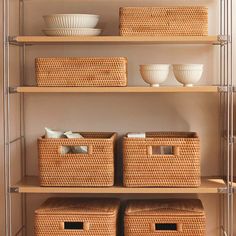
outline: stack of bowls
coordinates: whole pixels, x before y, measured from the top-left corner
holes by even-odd
[[[44,34],[48,36],[95,36],[101,34],[101,29],[99,29],[95,28],[98,22],[100,17],[99,15],[83,14],[51,14],[53,15],[49,15],[43,16],[45,23],[47,28],[43,30]]]
[[[151,87],[159,87],[160,85],[160,83],[162,83],[168,78],[170,66],[169,64],[150,64],[148,65],[140,65],[140,72],[142,76],[142,77],[146,83],[150,84]]]

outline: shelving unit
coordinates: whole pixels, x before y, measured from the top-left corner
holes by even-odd
[[[222,230],[220,235],[229,236],[233,236],[233,195],[236,185],[233,181],[233,145],[234,141],[233,130],[233,95],[234,91],[233,84],[232,61],[232,43],[231,39],[232,29],[232,0],[222,0],[220,12],[220,31],[219,35],[206,36],[202,37],[132,37],[110,36],[82,37],[57,37],[35,36],[13,36],[9,34],[9,22],[10,0],[4,0],[4,61],[4,107],[5,143],[4,162],[5,164],[4,173],[6,177],[5,182],[5,202],[6,236],[13,236],[11,219],[12,215],[12,194],[22,194],[23,198],[22,203],[23,215],[22,226],[18,232],[26,235],[25,225],[26,203],[26,194],[46,194],[50,193],[59,194],[94,194],[119,195],[134,194],[143,196],[147,194],[220,194],[224,202],[221,206],[224,220],[221,226]],[[21,140],[21,153],[23,157],[23,167],[25,164],[25,133],[24,128],[21,129],[20,136],[14,140],[10,140],[10,104],[11,97],[18,93],[21,97],[21,123],[23,123],[24,111],[24,95],[29,93],[35,94],[54,93],[126,93],[130,94],[139,93],[211,93],[219,94],[220,99],[221,141],[221,149],[220,153],[222,162],[226,170],[221,177],[203,177],[200,188],[127,188],[119,186],[100,188],[86,188],[68,187],[64,188],[54,187],[40,187],[38,177],[32,176],[26,176],[25,168],[23,168],[21,181],[14,184],[10,184],[11,146],[17,140]],[[64,44],[68,45],[72,44],[119,45],[153,45],[157,44],[190,45],[215,45],[219,47],[220,53],[220,80],[218,85],[186,87],[177,86],[155,87],[112,87],[108,88],[101,87],[97,88],[93,87],[36,87],[24,86],[25,47],[33,45],[53,45]],[[10,87],[10,56],[9,49],[18,45],[21,49],[21,65],[22,69],[20,86],[16,87]],[[24,0],[18,0],[21,2],[20,15],[22,18],[24,12],[23,5]]]

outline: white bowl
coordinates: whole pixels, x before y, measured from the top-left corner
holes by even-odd
[[[180,65],[173,65],[173,71],[176,78],[178,82],[182,83],[184,86],[189,87],[193,86],[195,84],[201,79],[203,71],[203,65],[201,64],[188,64],[182,65],[178,64]]]
[[[151,87],[159,87],[161,83],[163,83],[167,78],[169,74],[169,71],[170,65],[158,64],[154,64],[152,65],[140,65],[140,72],[144,81],[149,84],[150,84]]]
[[[48,28],[43,30],[44,34],[48,36],[96,36],[101,34],[102,30],[100,29],[81,28],[67,28],[69,29],[63,28]]]
[[[100,17],[99,15],[83,14],[51,14],[53,15],[49,15],[43,16],[45,23],[47,28],[92,28],[96,27]]]
[[[169,64],[148,64],[146,65],[140,65],[140,69],[143,70],[143,69],[148,70],[169,70],[170,66]]]

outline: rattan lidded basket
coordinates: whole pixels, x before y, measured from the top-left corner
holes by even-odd
[[[50,198],[38,209],[35,212],[35,236],[75,236],[79,235],[84,236],[117,236],[117,221],[119,209],[119,200],[115,199],[89,199],[67,198]]]
[[[124,137],[123,142],[123,182],[125,187],[199,187],[201,182],[200,169],[200,141],[198,135],[193,132],[146,132],[146,138],[132,138]]]
[[[61,187],[68,186],[83,187],[114,186],[114,147],[117,134],[113,133],[85,132],[79,132],[85,138],[78,138],[68,139],[64,138],[58,139],[46,139],[42,137],[38,139],[39,166],[40,186],[54,186]],[[61,154],[62,147],[87,147],[87,153],[75,153]]]
[[[163,236],[172,236],[176,235],[181,236],[206,236],[206,219],[204,210],[201,201],[197,199],[167,199],[165,200],[140,200],[132,201],[128,202],[127,207],[125,211],[125,217],[124,221],[125,229],[125,236],[152,236],[156,235]]]
[[[127,58],[121,57],[67,57],[61,58],[36,58],[35,62],[36,72],[36,81],[38,86],[43,87],[118,87],[127,86]]]
[[[175,7],[171,6],[165,7],[124,7],[120,8],[120,35],[125,36],[204,36],[208,35],[208,8],[200,6],[177,6]]]

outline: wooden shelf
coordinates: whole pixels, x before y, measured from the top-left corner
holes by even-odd
[[[85,187],[40,187],[38,177],[27,177],[21,182],[20,182],[11,188],[11,192],[22,193],[69,193],[92,194],[169,194],[174,193],[178,194],[185,193],[193,194],[216,193],[221,193],[226,186],[222,179],[210,178],[203,178],[201,186],[198,188],[128,188],[116,186],[114,187],[95,187],[97,188]]]
[[[218,92],[218,87],[216,86],[195,86],[191,87],[175,86],[164,86],[162,87],[18,87],[14,89],[11,89],[11,92],[26,93],[214,93]]]
[[[163,36],[159,37],[153,36],[141,36],[143,37],[137,36],[133,37],[121,36],[59,36],[61,37],[55,36],[15,36],[10,38],[10,43],[25,44],[35,44],[68,43],[104,43],[109,44],[107,43],[122,44],[219,44],[220,42],[218,36],[175,36],[169,37]]]

